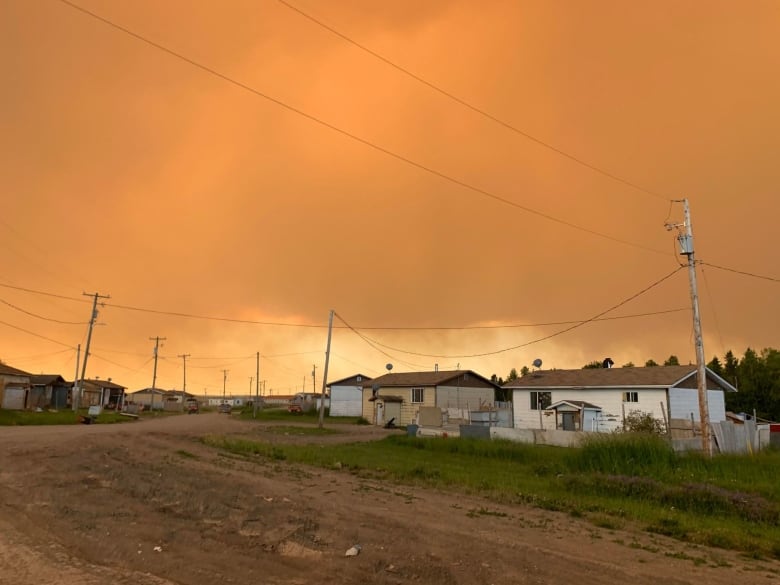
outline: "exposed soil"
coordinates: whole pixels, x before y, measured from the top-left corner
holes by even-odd
[[[202,414],[114,425],[0,428],[0,584],[229,584],[469,584],[690,584],[727,585],[777,582],[780,578],[780,563],[752,560],[728,551],[695,547],[657,536],[598,528],[567,515],[519,506],[500,505],[484,499],[416,487],[407,487],[358,478],[345,471],[324,470],[263,459],[251,460],[231,456],[202,444],[198,438],[210,433],[250,435],[261,440],[327,442],[377,439],[392,431],[349,425],[341,434],[317,438],[288,437],[268,431],[268,426],[217,414]],[[362,547],[358,556],[345,557],[345,552],[356,543]]]

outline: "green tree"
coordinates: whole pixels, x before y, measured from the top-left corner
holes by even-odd
[[[513,367],[510,371],[506,379],[506,382],[514,381],[514,380],[518,379],[519,376],[517,370]]]
[[[659,364],[652,359],[650,359],[645,362],[645,367],[657,367],[658,365]]]
[[[520,372],[522,378],[530,373],[530,369],[526,366],[523,366]]]
[[[628,368],[635,367],[635,364],[631,361],[628,362],[622,365],[623,368]]]
[[[587,363],[589,364],[584,365],[582,369],[598,369],[603,368],[603,363],[599,361],[595,360],[594,361]]]
[[[711,370],[717,375],[723,377],[724,375],[724,369],[720,361],[716,355],[706,366]]]
[[[650,434],[659,435],[667,433],[664,423],[660,420],[653,417],[652,414],[635,410],[631,410],[625,417],[623,428],[625,432]]]
[[[678,366],[680,365],[678,357],[675,355],[670,355],[668,359],[664,361],[664,366]]]

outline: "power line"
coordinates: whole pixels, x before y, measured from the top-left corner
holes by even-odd
[[[546,336],[517,345],[488,352],[472,354],[430,354],[415,352],[388,346],[363,334],[351,327],[352,331],[372,347],[389,356],[378,347],[382,347],[410,355],[425,357],[450,359],[459,358],[474,358],[494,355],[521,348],[547,340],[563,334],[595,321],[604,315],[624,305],[652,289],[668,279],[684,268],[678,267],[670,273],[634,294],[591,318],[580,322],[564,329]],[[340,315],[339,317],[345,325],[349,326]]]
[[[71,325],[86,325],[88,322],[76,322],[64,321],[46,317],[30,312],[4,300],[0,298],[0,302],[20,312],[39,319],[60,324]]]
[[[447,174],[395,152],[341,128],[316,116],[262,92],[246,84],[171,49],[67,0],[58,0],[62,3],[136,39],[208,73],[228,83],[273,103],[287,110],[384,154],[446,181],[493,200],[570,228],[615,242],[658,254],[665,255],[666,253],[659,250],[602,233],[556,217],[523,205],[492,192]]]
[[[281,4],[342,39],[407,76],[476,113],[555,153],[599,174],[656,198],[668,201],[668,197],[627,180],[594,165],[526,132],[469,102],[416,74],[332,27],[285,0],[276,0]]]
[[[780,282],[779,278],[770,277],[749,272],[721,266],[715,265],[707,262],[699,261],[700,264],[712,267],[717,269],[751,277],[765,280],[773,282]]]
[[[103,302],[101,306],[111,308],[185,318],[267,326],[294,327],[317,329],[327,328],[327,324],[311,324],[253,320],[204,315],[162,310]],[[533,323],[484,325],[448,326],[360,326],[355,328],[365,331],[455,331],[501,329],[563,325],[579,323],[584,320],[576,320]],[[610,317],[596,320],[616,320],[634,318],[690,310],[686,308],[677,308],[645,313],[641,313]],[[0,283],[0,287],[5,287],[30,293],[55,297],[82,302],[82,299],[68,297],[27,288],[19,287]],[[318,352],[299,352],[266,356],[262,357],[283,357]],[[191,359],[212,359],[216,360],[237,359],[232,357],[194,357]],[[334,325],[334,328],[348,329],[347,325],[339,326]]]
[[[3,321],[0,321],[0,324],[4,325],[11,328],[16,329],[23,332],[28,334],[51,342],[68,348],[72,350],[77,349],[71,345],[48,337],[41,335],[20,327],[7,323]]]

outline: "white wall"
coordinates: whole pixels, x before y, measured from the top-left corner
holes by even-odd
[[[596,389],[578,390],[571,389],[555,390],[551,391],[551,404],[563,400],[581,400],[602,408],[602,412],[597,421],[597,430],[603,432],[609,432],[621,426],[623,418],[623,406],[626,414],[633,410],[649,413],[655,418],[664,420],[661,403],[666,404],[666,392],[662,389],[644,389],[638,391],[638,402],[623,404],[623,389]],[[521,429],[540,429],[539,411],[530,409],[530,390],[516,389],[513,391],[514,411],[514,427]],[[549,430],[554,429],[555,421],[555,416],[545,416],[543,411],[541,423],[544,429]],[[583,430],[591,431],[589,427]]]
[[[452,409],[477,410],[483,405],[494,405],[495,392],[493,388],[480,388],[449,386],[438,386],[436,389],[436,406],[443,409]]]
[[[330,386],[330,416],[362,416],[362,410],[363,406],[362,401],[363,395],[362,386]]]
[[[690,419],[692,413],[695,421],[700,421],[698,395],[698,389],[672,388],[669,393],[670,399],[671,418]],[[723,391],[717,390],[708,390],[707,394],[710,422],[721,422],[726,420],[725,411],[725,395]]]

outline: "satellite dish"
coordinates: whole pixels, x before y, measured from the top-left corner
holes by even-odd
[[[541,368],[542,364],[542,360],[538,358],[533,361],[532,365],[537,368]]]
[[[392,362],[385,365],[387,366],[385,366],[389,373],[393,368]]]

